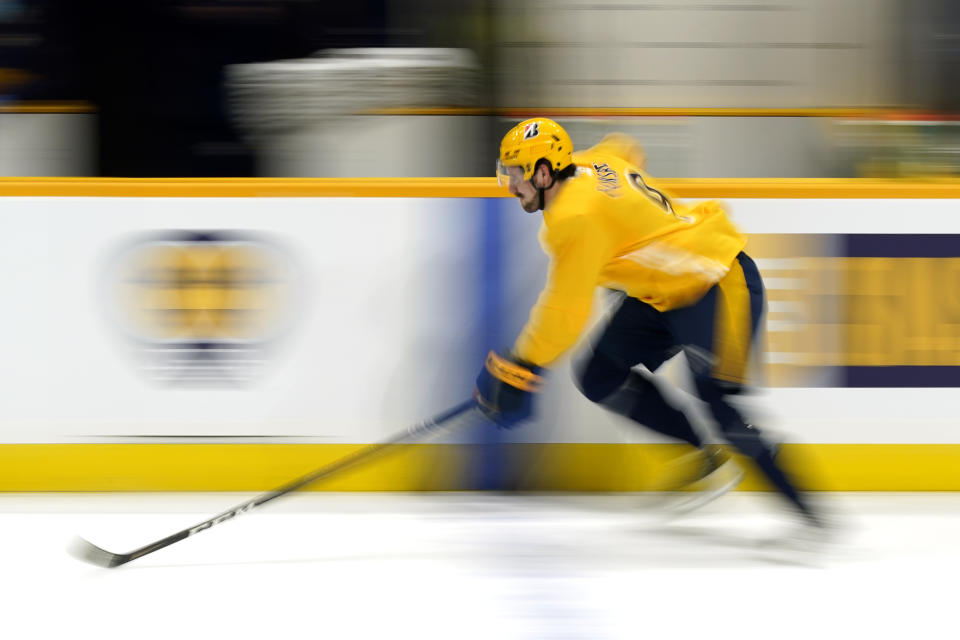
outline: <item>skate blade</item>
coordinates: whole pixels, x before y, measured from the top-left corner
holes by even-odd
[[[691,485],[695,491],[692,495],[688,493],[683,493],[681,498],[671,502],[667,507],[668,513],[679,516],[699,509],[711,503],[735,488],[740,484],[744,476],[744,472],[734,461],[728,460],[711,474]],[[700,485],[704,488],[697,489]]]

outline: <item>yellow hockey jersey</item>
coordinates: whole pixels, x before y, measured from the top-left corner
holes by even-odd
[[[578,174],[567,180],[545,211],[539,241],[551,260],[547,283],[513,349],[514,356],[538,366],[548,366],[576,342],[589,319],[596,286],[619,290],[664,311],[693,304],[724,276],[747,242],[715,200],[683,205],[653,186],[643,170],[643,152],[637,143],[627,136],[616,134],[604,138],[598,145],[573,155]]]

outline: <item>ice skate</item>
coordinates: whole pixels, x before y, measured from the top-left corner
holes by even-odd
[[[716,445],[709,445],[702,449],[681,457],[671,463],[670,468],[682,470],[679,474],[675,471],[667,474],[672,477],[663,490],[672,493],[666,504],[667,510],[673,514],[684,514],[707,505],[733,489],[742,481],[744,474],[742,469],[725,450]],[[682,472],[693,467],[692,471]]]

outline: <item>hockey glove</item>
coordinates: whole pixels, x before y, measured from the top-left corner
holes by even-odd
[[[502,428],[513,428],[531,416],[533,412],[533,394],[539,392],[542,388],[544,381],[540,374],[541,368],[505,357],[491,351],[488,355],[484,367],[477,378],[475,396],[479,406],[489,419]]]

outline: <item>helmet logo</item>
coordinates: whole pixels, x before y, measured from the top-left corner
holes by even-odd
[[[525,125],[524,129],[523,140],[525,140],[537,137],[539,134],[539,122],[535,122]]]

